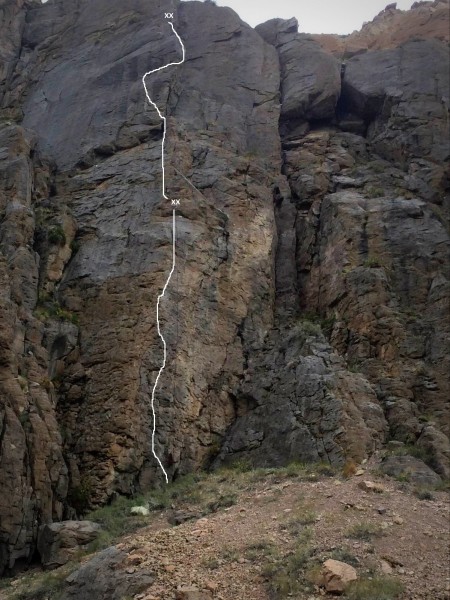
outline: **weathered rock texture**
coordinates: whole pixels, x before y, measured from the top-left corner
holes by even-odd
[[[349,459],[360,461],[391,438],[421,447],[440,476],[449,476],[449,446],[444,424],[448,366],[447,193],[448,56],[440,24],[446,18],[442,3],[423,4],[438,25],[419,40],[391,36],[388,44],[368,44],[366,54],[353,53],[344,68],[323,42],[298,33],[296,21],[273,20],[253,30],[228,9],[198,2],[51,0],[43,5],[36,1],[3,0],[0,10],[1,110],[0,130],[1,210],[0,241],[0,390],[0,572],[33,557],[39,525],[72,518],[117,493],[129,494],[162,481],[151,448],[151,390],[163,357],[155,320],[155,303],[171,268],[172,208],[161,191],[161,121],[146,101],[141,79],[144,73],[180,58],[180,48],[163,13],[174,10],[174,23],[186,46],[186,62],[146,78],[149,92],[167,118],[166,168],[168,197],[183,199],[177,213],[177,266],[159,311],[168,350],[167,365],[158,389],[156,449],[170,477],[239,457],[260,464],[279,464],[292,460],[328,461],[339,466]],[[383,25],[399,13],[387,11]]]
[[[39,193],[39,179],[44,176],[46,169],[31,159],[33,142],[23,128],[14,124],[2,123],[0,130],[0,159],[1,187],[0,198],[2,221],[0,227],[0,426],[0,565],[2,569],[30,556],[40,523],[62,518],[68,483],[67,470],[62,451],[62,439],[55,413],[56,396],[48,374],[49,356],[44,343],[45,329],[43,323],[32,313],[37,303],[39,275],[39,257],[33,249],[33,241],[36,228],[36,215],[34,209],[34,196]]]
[[[78,551],[97,538],[101,526],[90,521],[63,521],[58,523],[45,524],[40,528],[37,543],[37,547],[41,560],[43,566],[47,568],[56,568],[67,563],[74,555]]]
[[[120,600],[125,597],[132,597],[148,588],[155,578],[148,568],[138,570],[130,568],[127,553],[113,546],[100,552],[65,579],[64,591],[61,596],[61,600],[76,600],[88,597],[93,600]]]
[[[336,594],[342,594],[352,581],[356,581],[357,577],[357,572],[352,566],[340,561],[330,559],[324,562],[323,569],[323,577],[321,584],[327,591]]]
[[[351,35],[343,36],[325,34],[311,35],[317,41],[329,52],[340,58],[346,58],[372,50],[395,48],[412,39],[437,39],[443,42],[450,42],[450,31],[448,26],[449,10],[448,0],[437,0],[435,1],[417,1],[412,3],[411,10],[405,11],[396,8],[396,3],[389,4],[370,22],[364,24],[360,31],[354,31]]]

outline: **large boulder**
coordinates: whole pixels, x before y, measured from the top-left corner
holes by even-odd
[[[101,528],[99,524],[89,521],[63,521],[63,522],[47,524],[40,527],[38,538],[37,546],[43,566],[47,568],[55,568],[67,563],[77,550],[95,540],[99,533]]]
[[[351,582],[357,580],[357,572],[352,566],[340,561],[330,559],[325,561],[322,572],[322,579],[321,584],[327,592],[339,594],[343,593],[348,587]]]
[[[113,546],[100,552],[65,579],[66,586],[60,600],[122,600],[129,597],[134,597],[148,588],[154,582],[154,575],[150,570],[144,567],[140,568],[130,568],[126,553]]]
[[[421,486],[428,486],[433,487],[442,482],[441,477],[436,473],[421,460],[412,456],[406,455],[387,456],[380,466],[380,470],[387,475],[394,477],[400,477],[405,478],[414,483]]]
[[[449,438],[444,432],[439,430],[436,426],[429,424],[423,428],[420,436],[417,440],[416,445],[421,448],[432,457],[432,465],[436,472],[440,474],[445,479],[450,479],[450,443]]]

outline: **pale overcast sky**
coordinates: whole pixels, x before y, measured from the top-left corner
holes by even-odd
[[[231,7],[238,13],[243,20],[253,26],[273,18],[289,18],[294,16],[299,20],[299,31],[310,33],[332,33],[345,34],[350,33],[356,29],[360,29],[364,21],[370,21],[389,4],[389,0],[217,0],[217,5]],[[397,8],[403,10],[409,9],[415,0],[398,0]]]
[[[217,0],[216,5],[221,6],[228,6],[234,9],[243,20],[253,26],[273,18],[286,18],[297,17],[300,31],[310,33],[328,33],[347,34],[362,27],[363,22],[371,20],[390,3],[389,0]],[[403,10],[409,9],[415,0],[397,0],[397,8]]]

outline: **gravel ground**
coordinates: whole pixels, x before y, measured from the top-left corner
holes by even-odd
[[[390,572],[406,585],[401,600],[450,600],[448,493],[435,491],[433,500],[419,500],[407,484],[379,477],[369,469],[360,475],[347,479],[328,477],[315,481],[299,481],[295,479],[261,481],[249,491],[243,491],[235,505],[208,516],[174,527],[164,526],[164,513],[160,517],[158,527],[146,528],[124,539],[119,546],[128,552],[129,569],[151,568],[156,576],[155,583],[143,594],[137,596],[136,600],[174,600],[179,586],[193,585],[211,592],[211,597],[218,600],[270,600],[266,582],[261,573],[264,559],[247,558],[249,547],[262,541],[276,547],[282,553],[287,553],[296,539],[287,526],[299,515],[309,515],[314,556],[321,561],[344,549],[355,559],[359,576]],[[358,523],[378,531],[367,540],[349,538],[349,530]],[[310,590],[291,597],[307,600],[323,597],[324,591],[312,585]],[[379,493],[363,490],[358,486],[362,480],[380,483],[385,491]]]

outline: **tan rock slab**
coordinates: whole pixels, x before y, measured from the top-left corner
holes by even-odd
[[[190,586],[188,587],[184,587],[177,590],[176,595],[176,600],[212,600],[212,594],[209,590],[203,591],[199,590],[196,586]]]
[[[357,580],[358,576],[356,571],[352,566],[337,560],[329,559],[324,562],[323,568],[321,585],[324,586],[327,592],[338,593],[343,593],[351,582]]]
[[[383,574],[389,575],[393,573],[393,569],[391,565],[387,561],[383,560],[381,560],[381,570]]]
[[[363,490],[367,492],[383,493],[385,491],[385,487],[383,485],[369,481],[365,480],[358,483],[358,487]]]

